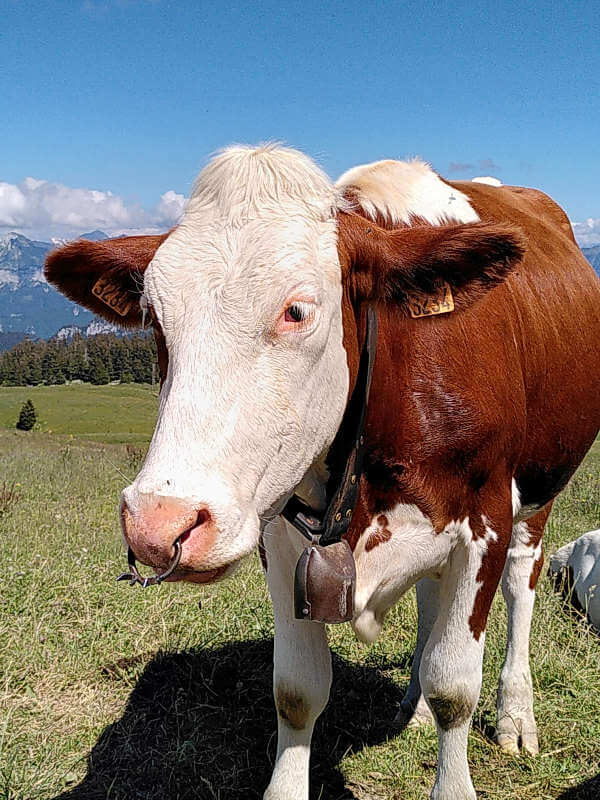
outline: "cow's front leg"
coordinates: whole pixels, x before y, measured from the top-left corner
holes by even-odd
[[[458,541],[443,571],[440,587],[440,603],[438,616],[423,652],[419,674],[422,691],[435,719],[438,733],[438,762],[436,779],[431,796],[434,800],[473,800],[476,796],[470,776],[467,759],[467,744],[470,721],[480,693],[484,644],[484,631],[491,602],[500,578],[510,534],[511,512],[509,499],[499,527],[492,526],[485,517],[462,524]]]
[[[276,761],[272,777],[264,796],[265,800],[309,800],[309,767],[311,738],[315,722],[327,703],[331,684],[331,659],[325,628],[323,624],[294,620],[293,589],[295,567],[305,543],[301,536],[283,520],[277,519],[266,528],[263,538],[266,557],[266,576],[273,604],[275,621],[274,674],[273,690],[278,719],[278,740]]]

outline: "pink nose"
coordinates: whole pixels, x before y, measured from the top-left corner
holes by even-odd
[[[217,534],[213,519],[207,507],[203,505],[192,506],[176,498],[156,496],[148,496],[133,512],[124,499],[121,505],[121,516],[124,535],[137,560],[145,564],[161,570],[167,567],[174,553],[174,542],[179,538],[182,545],[182,551],[179,568],[196,570],[211,569],[210,557]]]

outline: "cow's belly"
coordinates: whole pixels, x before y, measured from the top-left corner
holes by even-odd
[[[355,614],[352,624],[356,634],[362,641],[373,642],[379,634],[387,611],[416,581],[425,576],[438,577],[458,538],[465,535],[470,542],[472,535],[467,521],[451,522],[441,533],[436,533],[431,522],[415,505],[398,504],[392,509],[375,515],[359,539],[354,552],[357,571],[357,580],[355,598]]]

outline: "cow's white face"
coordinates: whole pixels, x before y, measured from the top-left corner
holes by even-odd
[[[342,417],[348,390],[348,369],[343,345],[341,275],[334,213],[335,191],[325,176],[303,155],[284,150],[258,152],[237,148],[219,157],[202,174],[183,220],[156,253],[145,273],[143,303],[147,303],[162,331],[168,353],[168,371],[161,392],[158,422],[145,463],[134,483],[123,492],[126,535],[140,559],[159,567],[168,557],[177,534],[199,522],[183,545],[182,565],[191,570],[211,571],[238,560],[256,546],[260,518],[269,515],[282,503],[332,441]],[[282,186],[267,173],[279,154]],[[255,183],[239,175],[242,168],[255,170]]]

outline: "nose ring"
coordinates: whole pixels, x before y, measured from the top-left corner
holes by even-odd
[[[131,587],[137,583],[143,588],[153,585],[158,585],[171,575],[177,567],[181,558],[182,546],[180,541],[182,534],[177,538],[173,544],[175,551],[167,568],[163,573],[156,575],[146,577],[142,577],[137,568],[135,555],[131,547],[128,548],[128,563],[130,571],[120,574],[115,580],[122,581],[128,580]]]

